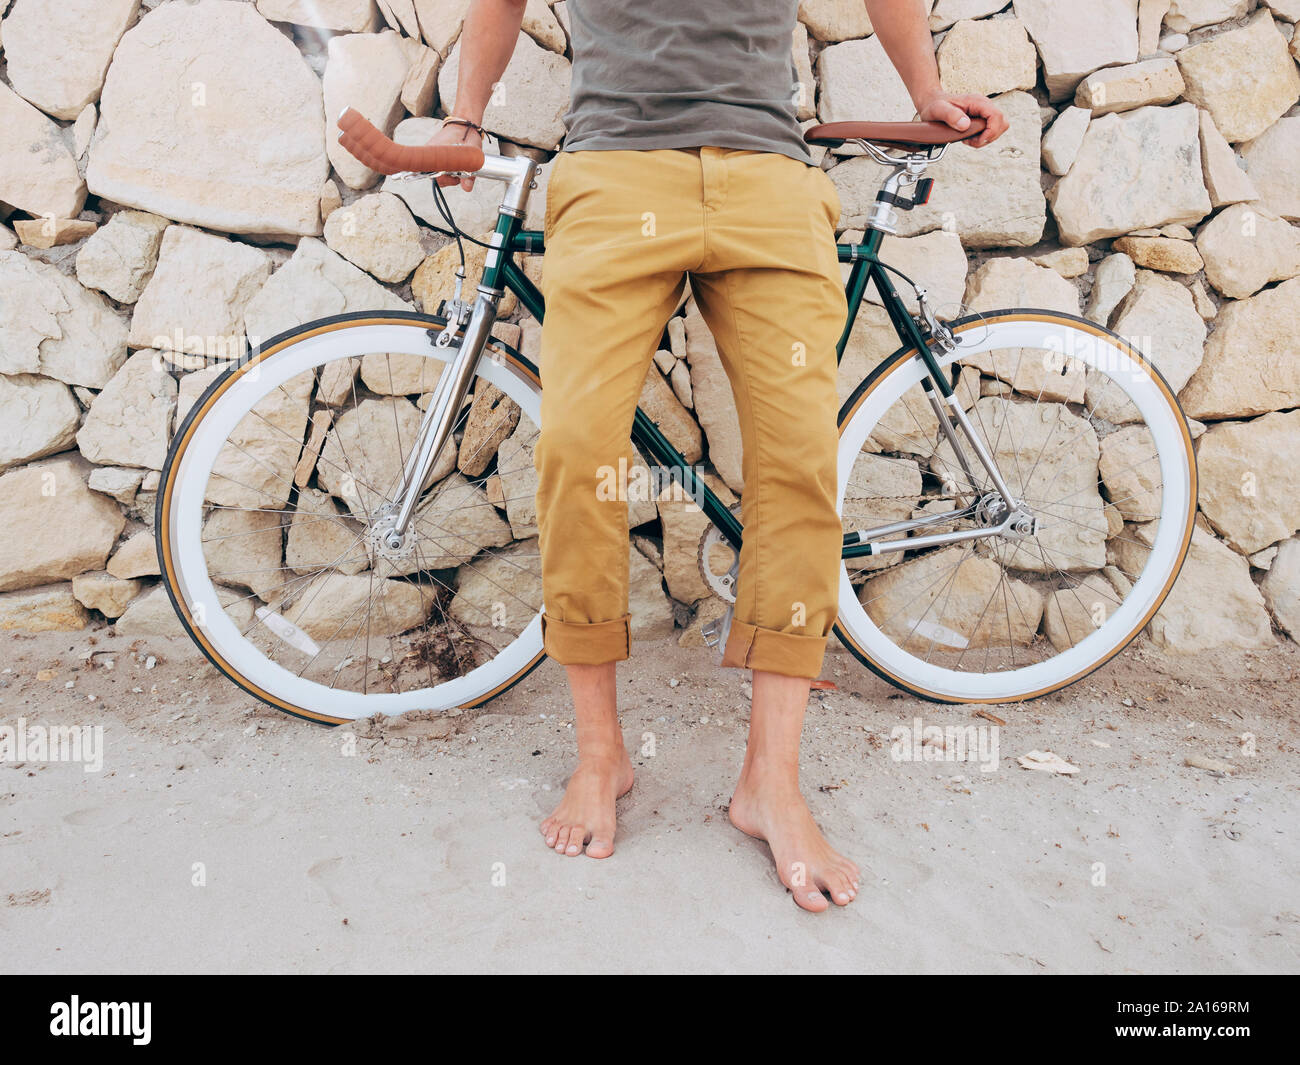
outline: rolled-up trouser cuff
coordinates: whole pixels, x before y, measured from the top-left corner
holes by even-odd
[[[544,649],[549,657],[564,665],[596,665],[628,659],[630,655],[630,613],[620,618],[604,622],[584,623],[561,621],[550,617],[543,611],[542,622]]]
[[[733,619],[721,664],[725,667],[746,668],[797,677],[816,678],[821,671],[828,638],[823,636],[802,635],[761,628]]]

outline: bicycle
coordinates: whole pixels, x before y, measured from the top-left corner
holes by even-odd
[[[544,299],[514,257],[544,253],[544,234],[521,226],[540,165],[463,145],[399,146],[349,108],[339,121],[341,143],[378,172],[436,181],[438,174],[499,181],[506,186],[475,297],[444,300],[438,314],[386,311],[328,317],[282,333],[226,368],[192,407],[173,439],[159,486],[156,531],[162,577],[184,628],[216,668],[250,694],[291,714],[332,725],[364,716],[481,705],[519,681],[542,661],[541,596],[529,476],[541,396],[538,368],[490,332],[507,289],[541,322]],[[1191,435],[1173,391],[1147,357],[1122,338],[1084,317],[1026,307],[940,319],[924,288],[878,258],[883,236],[895,231],[896,213],[927,201],[934,180],[923,175],[951,143],[970,136],[933,123],[847,123],[810,128],[809,143],[856,146],[887,169],[860,243],[837,244],[850,310],[835,355],[841,361],[870,283],[901,343],[853,391],[840,410],[839,501],[844,527],[837,639],[863,664],[896,686],[927,701],[1009,703],[1057,691],[1104,664],[1140,633],[1169,592],[1188,550],[1198,498]],[[731,605],[743,525],[643,410],[637,410],[630,438],[642,456],[670,472],[710,520],[699,546],[701,576],[711,591]],[[914,289],[916,314],[899,297],[891,273]],[[705,639],[724,643],[731,606]]]

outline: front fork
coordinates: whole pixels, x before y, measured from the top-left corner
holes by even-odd
[[[503,256],[508,255],[509,245],[525,214],[529,192],[536,187],[539,168],[526,157],[488,156],[476,178],[502,180],[507,186],[473,305],[461,300],[463,271],[458,271],[455,296],[447,305],[447,323],[432,342],[438,347],[454,346],[457,332],[462,334],[454,356],[444,367],[427,408],[411,452],[404,465],[396,502],[377,518],[374,535],[380,548],[395,553],[403,551],[414,514],[443,448],[451,441],[455,424],[496,321],[503,290]]]

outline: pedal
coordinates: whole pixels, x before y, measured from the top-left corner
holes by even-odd
[[[722,617],[716,618],[702,626],[700,631],[705,644],[716,651],[720,658],[724,652],[730,629],[734,611],[733,606],[729,605]]]

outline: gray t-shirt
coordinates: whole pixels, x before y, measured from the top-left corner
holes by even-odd
[[[797,121],[797,75],[791,48],[799,0],[567,0],[574,53],[570,108],[563,118],[568,130],[563,150],[670,148],[712,146],[777,152],[804,162],[812,162]]]

